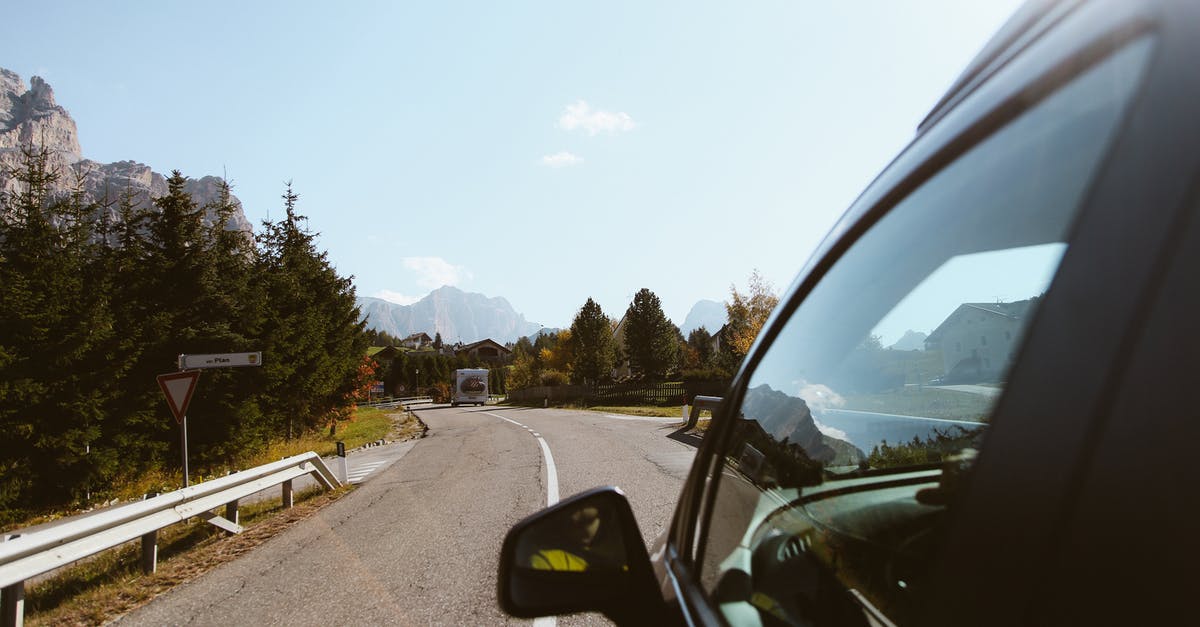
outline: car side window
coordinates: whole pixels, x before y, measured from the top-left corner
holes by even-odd
[[[1131,44],[1076,77],[965,152],[897,204],[842,255],[796,309],[755,367],[732,415],[712,478],[716,492],[701,534],[700,579],[705,592],[731,624],[913,624],[925,575],[940,540],[939,526],[978,450],[986,445],[987,423],[1021,349],[1021,340],[1066,251],[1070,225],[1148,59],[1151,42],[1145,38]]]

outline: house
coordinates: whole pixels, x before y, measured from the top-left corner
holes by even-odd
[[[926,350],[941,350],[947,381],[971,382],[998,381],[1004,376],[1017,348],[1017,341],[1026,316],[1031,313],[1036,298],[1008,303],[962,303],[925,340]]]
[[[432,346],[433,340],[427,333],[422,332],[412,334],[401,341],[401,346],[416,350],[428,348]]]
[[[716,332],[711,334],[709,342],[710,349],[712,354],[715,355],[720,353],[723,339],[724,339],[728,324],[724,324]]]
[[[484,361],[499,362],[505,361],[511,356],[512,351],[500,344],[490,339],[486,339],[469,344],[463,345],[455,351],[455,355]]]

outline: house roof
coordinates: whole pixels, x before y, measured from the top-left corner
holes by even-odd
[[[405,341],[412,340],[420,340],[431,341],[434,339],[424,332],[420,332],[411,334],[405,338]]]
[[[1026,299],[1026,300],[1003,303],[964,303],[958,306],[925,340],[926,344],[939,342],[947,327],[954,326],[956,319],[960,318],[962,313],[973,311],[981,311],[992,315],[1014,320],[1022,320],[1036,299]]]
[[[490,346],[496,348],[504,354],[511,353],[511,350],[489,338],[468,344],[464,345],[456,350],[456,353],[462,353],[469,352],[483,346]]]

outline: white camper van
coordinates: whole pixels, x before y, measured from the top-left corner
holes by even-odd
[[[454,375],[454,386],[451,398],[452,407],[462,404],[485,404],[488,399],[488,385],[489,371],[485,369],[457,369]]]

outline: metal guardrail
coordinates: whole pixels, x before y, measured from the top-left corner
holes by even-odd
[[[702,410],[708,410],[714,414],[722,402],[722,397],[697,395],[693,400],[688,420],[683,430],[690,430],[696,427]]]
[[[427,396],[416,396],[414,397],[390,398],[358,404],[363,407],[386,408],[394,408],[398,406],[407,407],[413,405],[433,403],[431,397]]]
[[[326,490],[338,487],[342,484],[317,453],[308,452],[137,502],[110,508],[101,512],[68,519],[51,527],[23,534],[19,531],[10,534],[0,545],[0,586],[3,598],[0,625],[21,625],[23,621],[24,582],[31,578],[127,542],[142,538],[142,564],[144,572],[153,573],[156,566],[158,530],[193,517],[199,517],[234,534],[243,530],[237,523],[237,501],[262,490],[282,483],[283,507],[292,507],[292,480],[310,473]],[[225,506],[225,518],[214,514],[212,510]]]

